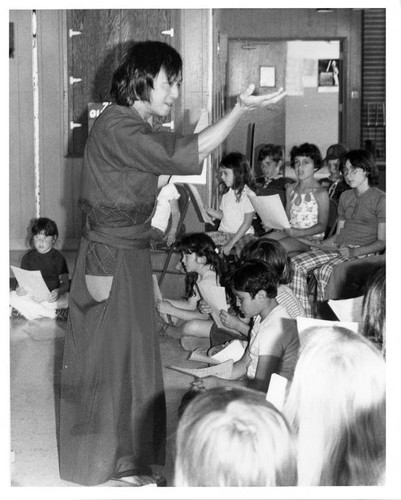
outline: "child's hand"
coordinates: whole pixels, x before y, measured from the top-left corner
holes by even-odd
[[[340,255],[349,260],[355,258],[354,251],[354,250],[355,249],[344,246],[340,246],[338,250],[340,254]]]
[[[202,387],[206,389],[210,389],[210,388],[218,386],[225,382],[222,381],[224,380],[217,378],[219,377],[212,376],[208,376],[201,379]]]
[[[212,312],[212,310],[209,304],[203,299],[199,301],[198,306],[198,310],[203,314],[211,314]]]
[[[59,288],[52,290],[49,295],[48,302],[54,302],[58,300],[59,296]]]
[[[227,256],[229,255],[233,247],[231,244],[228,243],[224,245],[220,249],[222,253]]]
[[[166,239],[167,247],[169,247],[174,244],[176,236],[175,232],[169,232],[167,235]]]
[[[156,299],[155,303],[156,307],[156,308],[159,312],[160,313],[168,314],[172,314],[174,308],[171,303],[165,300],[162,300]]]
[[[236,316],[229,313],[227,311],[221,310],[219,316],[222,323],[226,328],[232,329],[236,329],[237,322],[238,320]]]
[[[16,290],[16,294],[20,296],[26,295],[27,293],[27,291],[21,286],[17,286]]]

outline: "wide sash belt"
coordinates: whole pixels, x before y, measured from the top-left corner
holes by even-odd
[[[149,223],[139,224],[134,226],[122,227],[105,227],[96,225],[92,225],[92,227],[85,226],[82,233],[83,237],[88,240],[105,244],[115,248],[124,249],[147,249],[150,245],[150,221]]]

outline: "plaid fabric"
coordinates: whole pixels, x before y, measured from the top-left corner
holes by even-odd
[[[207,232],[208,236],[210,236],[213,241],[217,247],[222,247],[227,243],[233,238],[234,234],[217,231]],[[246,234],[236,243],[231,251],[231,253],[236,255],[238,258],[240,255],[242,250],[247,243],[255,238],[254,234]]]
[[[317,279],[318,287],[318,300],[322,300],[324,296],[324,291],[330,278],[334,266],[347,260],[338,253],[319,250],[302,253],[291,259],[294,274],[290,286],[301,303],[305,311],[306,317],[312,317],[312,312],[311,305],[308,298],[308,290],[307,281],[309,273],[313,271]]]

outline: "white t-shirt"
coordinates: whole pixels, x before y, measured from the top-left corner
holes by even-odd
[[[250,380],[255,378],[259,356],[264,355],[274,356],[280,358],[280,362],[277,373],[291,381],[298,357],[299,343],[296,321],[292,319],[287,311],[280,303],[270,313],[262,322],[260,316],[256,317],[250,336],[249,351],[250,361],[247,366],[247,376]]]
[[[239,201],[237,201],[236,195],[233,189],[230,188],[228,192],[224,194],[219,207],[223,214],[219,227],[219,231],[234,234],[235,235],[244,221],[244,215],[255,211],[247,195],[243,192],[241,193],[241,197]],[[254,229],[251,225],[245,234],[254,234]]]
[[[180,195],[177,189],[174,184],[170,183],[162,187],[157,197],[156,209],[151,222],[152,226],[159,229],[164,232],[166,231],[168,224],[171,212],[170,201],[179,199]]]

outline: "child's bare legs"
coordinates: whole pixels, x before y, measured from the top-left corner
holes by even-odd
[[[210,337],[210,331],[214,321],[210,320],[194,319],[184,323],[182,326],[182,330],[184,335],[197,337],[208,338]]]

